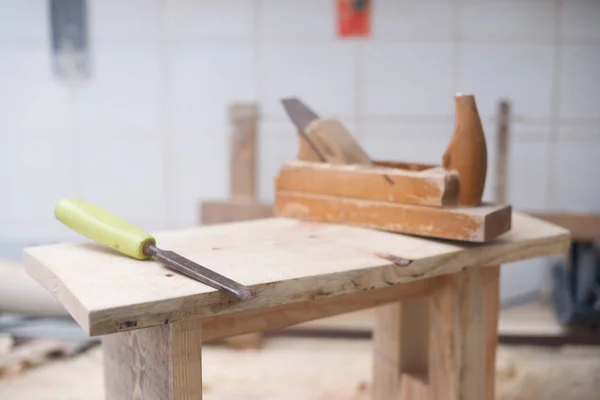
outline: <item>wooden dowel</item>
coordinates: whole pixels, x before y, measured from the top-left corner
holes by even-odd
[[[232,132],[230,144],[230,194],[232,198],[255,198],[256,192],[256,145],[258,110],[258,106],[254,103],[235,103],[230,108],[230,118],[232,126]]]
[[[508,158],[509,129],[510,119],[510,104],[506,101],[501,101],[499,107],[497,142],[498,150],[497,160],[495,190],[495,202],[501,204],[506,204],[507,199]]]

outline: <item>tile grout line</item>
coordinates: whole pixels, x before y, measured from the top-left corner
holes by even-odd
[[[366,134],[363,130],[362,118],[364,114],[364,106],[365,86],[363,81],[364,73],[364,64],[365,60],[364,53],[364,46],[362,41],[356,41],[353,45],[353,58],[354,80],[353,78],[354,87],[353,118],[354,130],[353,134],[363,146],[366,139],[367,139]]]
[[[460,70],[461,40],[460,22],[462,18],[463,4],[461,0],[455,0],[453,9],[452,10],[452,52],[451,59],[452,65],[451,78],[452,82],[451,83],[453,91],[452,95],[461,91],[459,87],[460,75]]]
[[[555,208],[556,186],[556,164],[554,161],[557,151],[558,125],[560,102],[560,82],[562,52],[560,42],[560,32],[561,28],[560,17],[562,4],[560,0],[554,0],[553,5],[554,28],[553,37],[553,60],[554,66],[552,80],[552,94],[551,113],[549,135],[549,142],[546,164],[547,174],[546,200],[545,209],[551,209]]]
[[[257,136],[255,154],[256,159],[255,174],[255,199],[262,200],[261,190],[262,184],[262,168],[265,163],[261,161],[261,142],[264,138],[263,129],[263,123],[265,119],[261,105],[261,101],[263,97],[263,70],[261,60],[262,50],[263,46],[262,42],[261,25],[264,5],[261,0],[253,0],[253,10],[254,26],[252,42],[252,51],[254,69],[253,74],[254,83],[255,99],[258,108],[257,127]]]
[[[174,151],[173,147],[171,119],[170,94],[170,65],[169,58],[171,55],[169,47],[169,36],[167,27],[168,23],[167,11],[165,5],[168,0],[160,2],[161,13],[157,16],[157,21],[159,29],[158,36],[159,60],[159,68],[161,72],[159,86],[161,111],[162,139],[162,181],[164,189],[163,196],[165,209],[161,225],[161,229],[166,229],[171,228],[177,225],[174,214],[174,199],[175,193],[174,186],[175,178],[174,173],[172,152]]]
[[[260,28],[262,20],[262,13],[263,7],[262,0],[254,0],[253,5],[254,30],[252,39],[254,71],[254,89],[257,103],[260,103],[260,99],[262,98],[262,74],[261,61],[260,63],[262,52],[262,37]]]
[[[79,97],[79,89],[75,82],[68,82],[67,88],[69,101],[70,119],[70,137],[72,145],[72,160],[71,160],[73,167],[72,175],[74,190],[73,196],[83,197],[83,189],[82,185],[81,172],[83,168],[81,154],[83,147],[80,139],[83,137],[80,120],[79,111],[77,105]]]

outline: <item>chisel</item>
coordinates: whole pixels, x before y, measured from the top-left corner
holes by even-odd
[[[174,270],[216,289],[224,291],[237,298],[245,300],[256,296],[255,292],[249,288],[200,265],[172,251],[163,250],[156,247],[156,241],[154,237],[126,221],[91,203],[78,199],[62,199],[56,204],[55,215],[58,220],[75,231],[95,241],[105,245],[133,258],[140,260],[146,260],[152,258],[164,264]]]

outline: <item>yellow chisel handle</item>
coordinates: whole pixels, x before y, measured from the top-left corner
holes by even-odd
[[[78,199],[62,199],[57,204],[55,210],[55,215],[57,219],[75,231],[95,241],[105,245],[131,257],[142,260],[150,258],[143,251],[145,245],[149,242],[156,244],[154,237],[126,221],[91,203]]]

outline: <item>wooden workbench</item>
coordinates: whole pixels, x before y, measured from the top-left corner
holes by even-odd
[[[201,341],[276,328],[333,315],[378,306],[374,337],[373,397],[377,399],[408,398],[412,395],[438,399],[491,399],[493,395],[498,306],[499,264],[568,251],[569,232],[544,221],[513,212],[512,230],[487,244],[478,245],[427,239],[349,226],[275,218],[211,226],[156,234],[160,247],[172,250],[251,287],[258,292],[258,297],[244,302],[233,301],[227,295],[171,272],[156,262],[132,260],[93,243],[63,244],[26,249],[26,268],[33,277],[55,295],[89,335],[102,335],[105,352],[105,383],[107,399],[200,399],[202,395]]]

